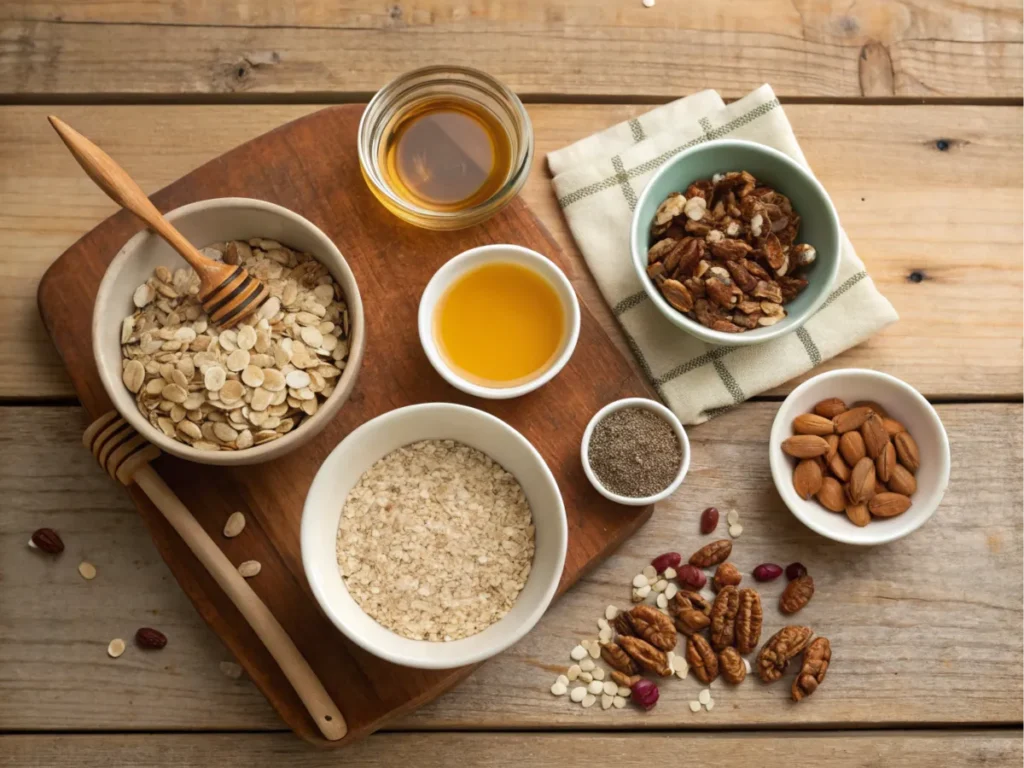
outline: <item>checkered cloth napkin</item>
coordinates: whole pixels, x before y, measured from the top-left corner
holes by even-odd
[[[644,292],[631,263],[629,229],[637,197],[655,170],[676,153],[703,142],[728,136],[766,144],[807,165],[785,113],[770,87],[765,85],[728,106],[715,91],[703,91],[661,107],[547,155],[555,193],[575,239],[604,296],[622,326],[637,361],[661,397],[685,424],[701,423],[759,393],[783,383],[864,340],[899,318],[891,305],[876,288],[844,232],[838,279],[822,308],[798,331],[762,344],[739,347],[715,347],[684,333],[662,316]]]

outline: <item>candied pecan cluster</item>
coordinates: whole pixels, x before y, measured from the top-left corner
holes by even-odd
[[[648,252],[648,274],[672,307],[713,330],[734,333],[774,325],[787,315],[783,305],[797,296],[809,283],[800,273],[817,257],[813,245],[795,243],[801,220],[787,197],[768,186],[760,185],[748,171],[737,171],[694,182],[683,193],[673,192],[658,207],[651,228],[652,242]]]

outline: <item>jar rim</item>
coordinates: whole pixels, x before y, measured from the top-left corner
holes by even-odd
[[[531,168],[534,149],[534,140],[531,121],[522,102],[511,89],[489,74],[471,67],[452,65],[431,65],[401,74],[382,87],[370,100],[361,117],[358,132],[358,154],[364,177],[375,192],[385,197],[391,205],[410,217],[408,221],[422,220],[445,225],[471,224],[483,220],[504,207],[521,189]],[[517,151],[515,160],[504,183],[488,198],[469,207],[454,211],[437,211],[412,203],[396,194],[381,178],[378,160],[374,151],[379,118],[393,101],[428,86],[437,84],[438,78],[452,77],[461,84],[473,86],[495,98],[507,108],[515,124]]]

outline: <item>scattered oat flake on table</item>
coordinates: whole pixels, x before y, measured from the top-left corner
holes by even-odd
[[[254,560],[250,560],[242,563],[238,566],[238,570],[239,574],[246,578],[254,577],[260,573],[261,569],[261,563]]]
[[[239,535],[245,527],[246,522],[244,514],[240,511],[236,511],[231,514],[225,524],[223,531],[223,535],[229,538],[233,538]]]
[[[219,668],[222,673],[228,677],[236,680],[242,677],[243,671],[242,667],[234,662],[224,661],[219,663]]]
[[[91,580],[95,578],[97,574],[96,568],[90,562],[82,561],[78,567],[78,571],[83,578],[87,580]]]
[[[111,658],[117,658],[125,652],[126,645],[123,639],[115,638],[108,643],[107,652]]]

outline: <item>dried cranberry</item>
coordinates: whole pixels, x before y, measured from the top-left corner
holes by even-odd
[[[698,591],[705,586],[707,579],[706,574],[700,569],[695,566],[689,564],[685,564],[680,567],[677,572],[677,580],[681,586],[693,591]]]
[[[631,690],[631,698],[640,706],[647,711],[651,710],[656,704],[659,698],[659,690],[656,684],[649,680],[645,679],[641,679],[632,685]]]
[[[700,526],[701,533],[706,535],[712,533],[717,527],[719,520],[719,511],[714,507],[709,507],[702,512]]]
[[[668,568],[678,568],[682,558],[680,553],[674,552],[669,552],[658,556],[651,561],[651,564],[658,573],[662,573]]]
[[[753,573],[754,578],[760,582],[766,582],[775,580],[782,574],[783,570],[779,565],[771,563],[764,563],[754,568]]]
[[[800,562],[795,562],[788,565],[786,569],[786,573],[787,579],[791,581],[807,574],[807,569]]]

